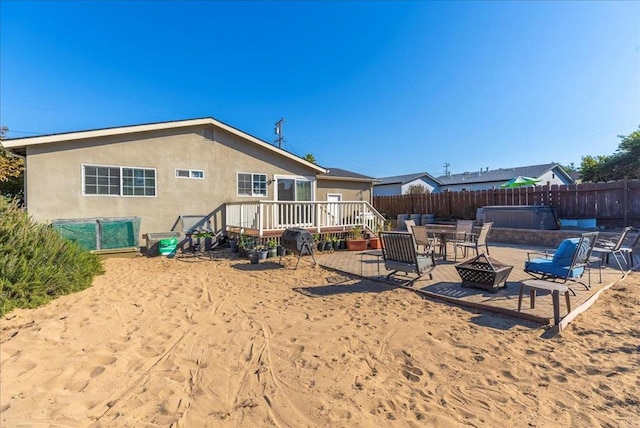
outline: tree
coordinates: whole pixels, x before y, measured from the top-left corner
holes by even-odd
[[[407,189],[405,193],[406,194],[425,194],[430,193],[428,188],[425,186],[421,184],[411,184]]]
[[[0,195],[11,199],[15,198],[22,199],[24,191],[23,179],[24,173],[24,160],[20,158],[7,153],[0,142]],[[5,139],[9,128],[3,126],[0,129],[0,141]]]
[[[633,179],[640,179],[640,129],[626,136],[622,135],[617,136],[622,139],[615,153],[611,155],[604,155],[595,157],[591,156],[584,156],[582,159],[581,170],[583,181],[589,181],[593,182],[602,181],[620,180],[626,177]]]
[[[305,160],[311,163],[316,164],[316,160],[313,154],[307,154],[302,158]]]

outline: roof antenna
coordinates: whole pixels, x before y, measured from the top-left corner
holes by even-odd
[[[279,148],[281,148],[283,140],[284,140],[282,127],[284,122],[287,121],[283,118],[280,119],[280,120],[275,123],[275,130],[274,130],[276,137],[275,141],[278,145]]]
[[[448,169],[450,165],[450,163],[446,162],[444,165],[445,171],[444,169],[444,174],[445,176],[449,176],[450,174],[449,169]]]

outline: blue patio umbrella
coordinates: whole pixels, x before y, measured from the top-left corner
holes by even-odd
[[[518,176],[499,186],[502,188],[511,188],[534,185],[542,180],[530,177],[522,176]]]

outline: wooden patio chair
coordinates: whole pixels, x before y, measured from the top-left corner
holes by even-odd
[[[426,274],[432,279],[431,273],[436,266],[433,251],[430,250],[425,253],[418,253],[415,239],[413,233],[391,232],[380,232],[380,238],[383,244],[382,253],[386,270],[391,271],[386,278],[391,279],[397,272],[403,272],[406,274],[416,274],[417,276],[406,281],[401,285],[409,286]]]

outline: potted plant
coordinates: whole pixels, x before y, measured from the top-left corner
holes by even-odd
[[[258,250],[254,249],[248,251],[248,257],[251,263],[251,264],[255,264],[259,263],[260,257]]]
[[[259,255],[259,257],[261,260],[265,260],[266,259],[268,255],[268,251],[267,249],[263,247],[259,247],[257,250]]]
[[[369,247],[372,249],[380,249],[382,248],[381,241],[377,235],[370,235],[369,242]],[[383,225],[379,224],[376,227],[376,233],[379,234],[383,229]]]
[[[267,247],[268,253],[267,258],[276,257],[277,255],[277,241],[273,238],[271,238],[267,243]]]
[[[352,229],[350,238],[347,238],[347,249],[350,251],[363,251],[367,249],[367,240],[363,238],[363,231],[361,226],[357,226]]]
[[[332,237],[327,237],[324,243],[323,249],[326,251],[331,251],[333,248],[333,244],[331,238]]]

